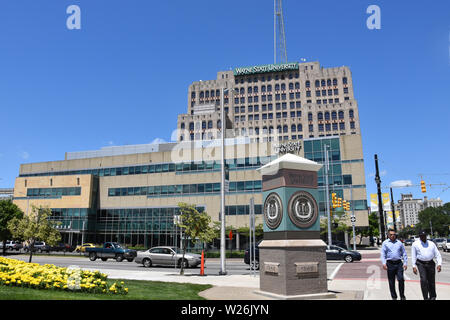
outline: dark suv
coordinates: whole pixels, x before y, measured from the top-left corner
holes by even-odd
[[[251,267],[257,270],[259,270],[259,244],[263,241],[261,240],[257,242],[255,248],[255,265]],[[244,255],[244,263],[251,265],[250,264],[250,254],[249,249],[246,249]]]

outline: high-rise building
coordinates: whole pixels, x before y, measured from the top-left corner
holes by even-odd
[[[178,137],[179,141],[192,140],[208,140],[218,138],[220,121],[221,93],[223,88],[229,89],[223,94],[223,105],[228,118],[232,122],[235,136],[249,136],[250,142],[287,141],[303,139],[347,135],[361,135],[359,120],[358,105],[354,97],[352,76],[348,67],[324,68],[317,62],[294,63],[237,68],[232,71],[221,71],[217,73],[217,79],[192,83],[188,90],[188,104],[187,113],[178,116]]]
[[[402,220],[403,227],[416,225],[419,221],[419,212],[429,207],[437,207],[442,206],[443,202],[440,198],[434,199],[428,199],[426,196],[422,199],[414,199],[412,194],[401,194],[401,198],[395,206],[399,212]]]

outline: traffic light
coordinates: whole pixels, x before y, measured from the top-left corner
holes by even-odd
[[[345,211],[349,211],[350,209],[350,203],[348,201],[344,200],[343,207]]]
[[[336,208],[337,206],[337,200],[336,193],[332,193],[332,208]]]
[[[342,198],[337,198],[337,207],[342,207]]]
[[[421,180],[421,189],[422,193],[426,193],[426,186],[424,180]]]

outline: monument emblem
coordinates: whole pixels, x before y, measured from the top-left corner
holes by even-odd
[[[293,224],[300,228],[307,228],[313,225],[316,221],[318,217],[318,211],[317,204],[313,196],[309,193],[305,191],[298,191],[292,195],[289,201],[288,207],[288,211],[289,217]]]
[[[264,204],[264,216],[267,226],[271,229],[275,229],[281,224],[283,213],[283,209],[281,200],[277,193],[272,193],[268,195]]]

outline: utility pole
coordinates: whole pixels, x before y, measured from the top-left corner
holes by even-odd
[[[394,203],[393,192],[392,188],[390,188],[391,202],[391,209],[393,216],[394,231],[395,230],[397,232],[396,220],[395,207]]]
[[[220,251],[220,268],[219,275],[227,275],[226,269],[225,260],[226,251],[225,253],[226,246],[225,229],[225,141],[226,127],[224,105],[224,92],[226,88],[222,87],[221,92],[221,152],[221,210],[220,214],[221,220],[221,228]]]
[[[332,244],[331,223],[330,205],[329,202],[329,193],[328,172],[328,152],[327,145],[324,145],[325,165],[325,186],[326,194],[325,192],[326,202],[328,222],[328,245],[331,246]]]
[[[378,204],[380,223],[380,229],[382,241],[386,240],[385,229],[384,216],[381,189],[381,181],[379,173],[378,160],[377,154],[376,153],[374,157],[375,159],[376,172],[375,181],[377,185],[378,200]]]

